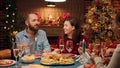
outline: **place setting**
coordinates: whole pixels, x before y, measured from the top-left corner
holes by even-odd
[[[16,64],[16,61],[8,59],[2,59],[4,60],[0,60],[0,67],[10,66]]]

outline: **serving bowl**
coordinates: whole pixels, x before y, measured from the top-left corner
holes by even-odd
[[[31,63],[35,61],[35,56],[31,55],[32,56],[26,55],[21,58],[22,62],[27,63]]]

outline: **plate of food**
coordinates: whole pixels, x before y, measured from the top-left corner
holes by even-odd
[[[30,55],[28,55],[26,55],[21,58],[21,59],[23,63],[33,63],[35,59],[35,56],[33,55],[28,56]]]
[[[63,55],[61,56],[68,57],[74,58],[75,56],[75,54],[68,53],[64,53],[65,54],[61,54]]]
[[[10,66],[16,63],[16,61],[8,59],[2,59],[4,60],[0,60],[0,66]]]
[[[27,56],[32,56],[32,55],[36,57],[34,58],[41,58],[43,56],[40,54],[30,54]]]
[[[49,54],[47,55],[42,57],[40,61],[41,64],[46,65],[70,65],[74,64],[74,62],[73,58],[65,56],[64,56],[61,54]]]

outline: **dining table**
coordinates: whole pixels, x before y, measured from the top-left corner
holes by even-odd
[[[77,61],[74,60],[74,64],[66,65],[46,65],[50,68],[76,68],[81,65],[81,63]],[[35,62],[31,64],[37,64],[44,65],[40,63],[40,59],[35,59]],[[22,64],[25,65],[29,65],[27,64]]]
[[[35,62],[29,63],[25,63],[20,60],[14,64],[9,66],[4,66],[0,67],[1,68],[16,68],[16,64],[17,64],[17,68],[25,68],[25,67],[30,65],[31,64],[35,65],[34,64],[50,67],[48,68],[79,68],[82,64],[78,61],[76,61],[75,57],[74,59],[74,63],[73,64],[65,65],[47,65],[41,64],[40,60],[42,59],[40,58],[38,58],[33,61]]]

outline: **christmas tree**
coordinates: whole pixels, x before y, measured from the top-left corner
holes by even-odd
[[[4,19],[4,23],[7,25],[3,26],[3,30],[5,31],[9,31],[9,34],[10,38],[9,38],[11,43],[12,42],[14,41],[14,36],[16,32],[17,28],[17,20],[18,16],[17,18],[18,14],[17,11],[16,0],[4,0],[4,10],[5,14]]]
[[[111,0],[95,0],[91,3],[93,3],[92,6],[89,7],[88,13],[86,13],[85,18],[86,18],[85,21],[86,22],[84,26],[85,33],[89,35],[88,36],[91,40],[93,42],[99,41],[100,42],[109,42],[107,41],[113,42],[114,38],[114,32],[112,31],[114,22],[115,15],[115,11],[112,6],[111,4]]]

